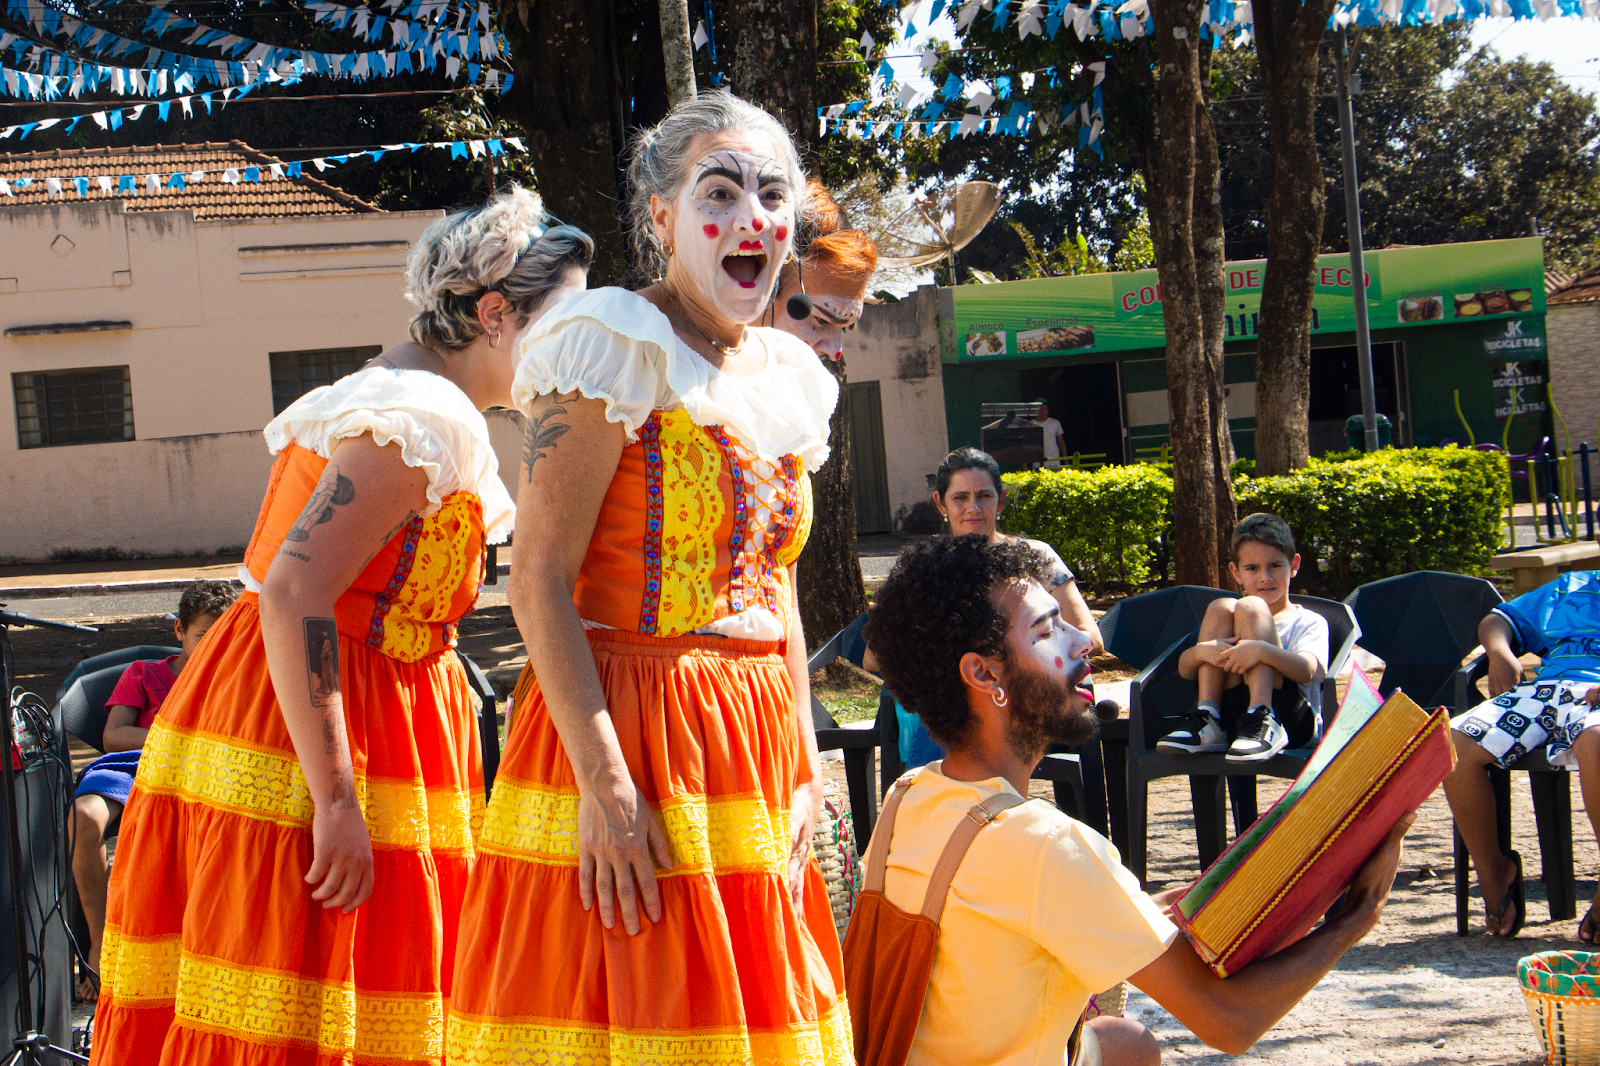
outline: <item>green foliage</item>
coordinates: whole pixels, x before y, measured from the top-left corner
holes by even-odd
[[[1361,27],[1352,34],[1353,70],[1362,76],[1362,91],[1353,104],[1364,237],[1369,247],[1457,242],[1526,236],[1534,226],[1544,235],[1547,265],[1574,271],[1591,264],[1600,251],[1593,220],[1600,207],[1600,125],[1594,98],[1565,84],[1550,65],[1500,57],[1491,50],[1472,48],[1470,23],[1458,20],[1438,26]],[[1266,255],[1266,209],[1272,162],[1265,103],[1253,48],[1224,49],[1214,52],[1210,88],[1223,168],[1222,191],[1228,259],[1248,259]],[[1347,248],[1342,196],[1340,142],[1331,54],[1324,50],[1319,65],[1315,132],[1329,199],[1321,244],[1328,253]]]
[[[1504,456],[1451,446],[1431,449],[1386,449],[1357,457],[1344,453],[1319,460],[1298,471],[1275,477],[1240,477],[1235,485],[1242,515],[1265,510],[1282,516],[1294,529],[1303,559],[1300,582],[1303,590],[1343,597],[1360,585],[1382,578],[1427,569],[1477,574],[1499,547],[1509,484]]]
[[[1284,476],[1255,478],[1250,460],[1236,460],[1233,470],[1241,517],[1261,510],[1279,514],[1293,527],[1303,559],[1297,590],[1342,598],[1359,585],[1385,577],[1426,569],[1478,574],[1499,547],[1509,485],[1504,455],[1451,446],[1427,449],[1384,449],[1376,453],[1346,452],[1312,460],[1306,468]],[[1004,532],[1044,540],[1058,551],[1087,590],[1103,591],[1111,585],[1140,586],[1162,574],[1171,537],[1171,473],[1147,463],[1091,471],[1060,470],[1005,474],[1007,501],[1000,525]]]
[[[1094,471],[1048,470],[1004,475],[1007,499],[1000,526],[1005,533],[1027,536],[1050,544],[1075,572],[1081,588],[1100,592],[1115,584],[1125,587],[1149,582],[1163,567],[1170,535],[1173,482],[1170,475],[1146,464],[1104,467]]]

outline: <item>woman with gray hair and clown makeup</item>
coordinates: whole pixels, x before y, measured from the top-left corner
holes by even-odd
[[[728,94],[710,93],[683,105],[634,140],[630,169],[634,252],[651,283],[638,292],[601,288],[570,299],[522,339],[514,396],[529,425],[519,480],[519,521],[509,597],[530,658],[515,694],[517,712],[486,816],[461,928],[447,1054],[455,1062],[501,1062],[515,1055],[598,1061],[846,1063],[853,1056],[838,940],[810,840],[822,794],[793,571],[811,522],[808,473],[824,462],[837,385],[809,347],[785,332],[753,326],[769,303],[801,222],[806,184],[789,133],[767,113]]]
[[[454,648],[456,624],[476,600],[485,544],[506,539],[514,506],[500,479],[482,409],[511,405],[516,337],[563,298],[583,289],[594,246],[580,230],[549,226],[536,194],[514,187],[431,225],[410,257],[407,294],[416,306],[410,341],[390,347],[361,370],[297,399],[264,430],[276,460],[240,577],[246,588],[191,653],[146,737],[139,776],[126,803],[107,910],[93,1061],[111,1063],[438,1062],[443,1048],[456,927],[471,866],[483,786],[474,697]]]

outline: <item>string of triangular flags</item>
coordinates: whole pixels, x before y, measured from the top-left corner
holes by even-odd
[[[887,135],[898,141],[907,135],[961,137],[979,134],[1023,136],[1032,131],[1045,132],[1058,126],[1079,127],[1079,149],[1087,148],[1104,158],[1100,140],[1104,128],[1103,83],[1106,76],[1106,63],[1097,61],[1086,66],[1094,75],[1093,90],[1087,99],[1044,110],[1014,92],[1029,93],[1041,76],[1051,87],[1061,84],[1056,67],[991,76],[986,87],[976,87],[953,73],[933,92],[906,81],[892,101],[885,96],[877,105],[865,100],[855,100],[818,108],[819,136],[838,133],[851,137],[878,139]],[[884,107],[904,108],[900,113],[882,114]],[[1006,104],[1003,114],[996,106]]]
[[[986,12],[990,12],[990,30],[1001,31],[1014,24],[1020,40],[1034,34],[1054,39],[1062,26],[1070,25],[1082,41],[1098,36],[1113,41],[1149,36],[1153,29],[1146,0],[995,0],[932,0],[923,31],[947,11],[953,15],[958,31],[964,31]],[[1547,20],[1558,17],[1600,18],[1600,0],[1339,0],[1329,24],[1366,26],[1436,24],[1455,19],[1473,20],[1486,17]],[[1247,43],[1254,31],[1252,0],[1209,0],[1201,31],[1203,39]],[[921,0],[906,9],[907,40],[918,32],[915,20],[924,7]],[[884,7],[896,0],[880,0]]]
[[[15,98],[50,101],[65,96],[76,99],[86,93],[111,92],[117,95],[155,96],[191,90],[207,82],[219,88],[231,86],[251,88],[261,84],[292,83],[305,75],[304,64],[285,64],[286,70],[265,69],[256,63],[167,56],[180,62],[165,68],[128,68],[81,62],[66,54],[21,40],[0,30],[0,54],[9,46],[16,54],[16,62],[0,65],[0,91]],[[446,78],[459,81],[464,67],[468,86],[477,86],[481,75],[483,88],[500,92],[508,91],[513,81],[513,74],[448,56],[442,68]],[[408,53],[370,53],[383,56],[385,61],[377,66],[368,63],[368,53],[362,53],[347,76],[355,81],[388,76],[403,67],[405,72],[413,72]],[[21,61],[40,69],[33,71],[15,69]],[[389,59],[395,60],[394,70],[386,64]]]
[[[237,184],[302,178],[308,165],[320,172],[355,161],[378,160],[390,152],[449,149],[452,160],[504,156],[510,150],[525,153],[526,149],[520,137],[446,142],[406,142],[373,149],[303,160],[225,169],[214,177],[223,184]],[[206,170],[185,172],[129,174],[0,178],[0,194],[8,197],[41,181],[45,185],[47,198],[74,193],[84,199],[97,189],[103,195],[155,196],[168,192],[179,192],[212,176]]]
[[[104,69],[109,65],[89,63],[67,52],[68,48],[106,58],[128,58],[143,50],[142,70],[188,74],[196,84],[225,85],[254,82],[264,69],[283,77],[313,75],[356,80],[425,70],[456,78],[465,64],[475,84],[480,60],[501,57],[504,45],[485,4],[457,7],[456,27],[434,26],[331,3],[312,2],[313,18],[373,39],[387,26],[398,50],[380,49],[347,54],[277,47],[197,23],[153,6],[142,28],[155,36],[190,28],[183,45],[214,47],[233,60],[179,54],[87,24],[37,0],[6,0],[6,16],[28,24],[42,38],[67,38],[59,47],[0,31],[0,52],[11,47],[19,65],[26,51],[33,72],[48,78],[72,78],[78,70]],[[427,4],[432,17],[449,14],[440,3]],[[409,7],[420,11],[422,4],[414,0]]]

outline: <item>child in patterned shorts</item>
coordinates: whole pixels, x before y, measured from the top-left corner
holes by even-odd
[[[1495,608],[1479,625],[1478,635],[1487,655],[1490,699],[1452,720],[1452,737],[1459,763],[1444,784],[1450,807],[1476,869],[1491,934],[1514,938],[1526,918],[1521,857],[1517,852],[1502,854],[1497,835],[1492,789],[1484,770],[1491,765],[1506,767],[1542,746],[1552,767],[1577,767],[1592,826],[1600,838],[1600,731],[1589,728],[1600,724],[1600,571],[1572,572]],[[1596,907],[1593,903],[1577,930],[1579,939],[1592,945],[1597,941]],[[1537,654],[1543,662],[1533,680],[1524,683],[1518,655]]]

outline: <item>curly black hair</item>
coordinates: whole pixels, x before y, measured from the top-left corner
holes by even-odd
[[[890,575],[877,592],[863,636],[877,660],[888,687],[905,708],[920,716],[930,735],[944,745],[960,744],[971,718],[958,663],[967,651],[1004,660],[1008,618],[993,603],[994,593],[1007,584],[1030,580],[1045,584],[1043,558],[1022,540],[1006,540],[992,545],[981,533],[957,537],[941,536],[914,545],[901,554]]]
[[[221,616],[236,599],[237,594],[230,582],[215,580],[196,580],[185,589],[180,599],[177,614],[180,625],[186,630],[196,619],[205,615]]]

